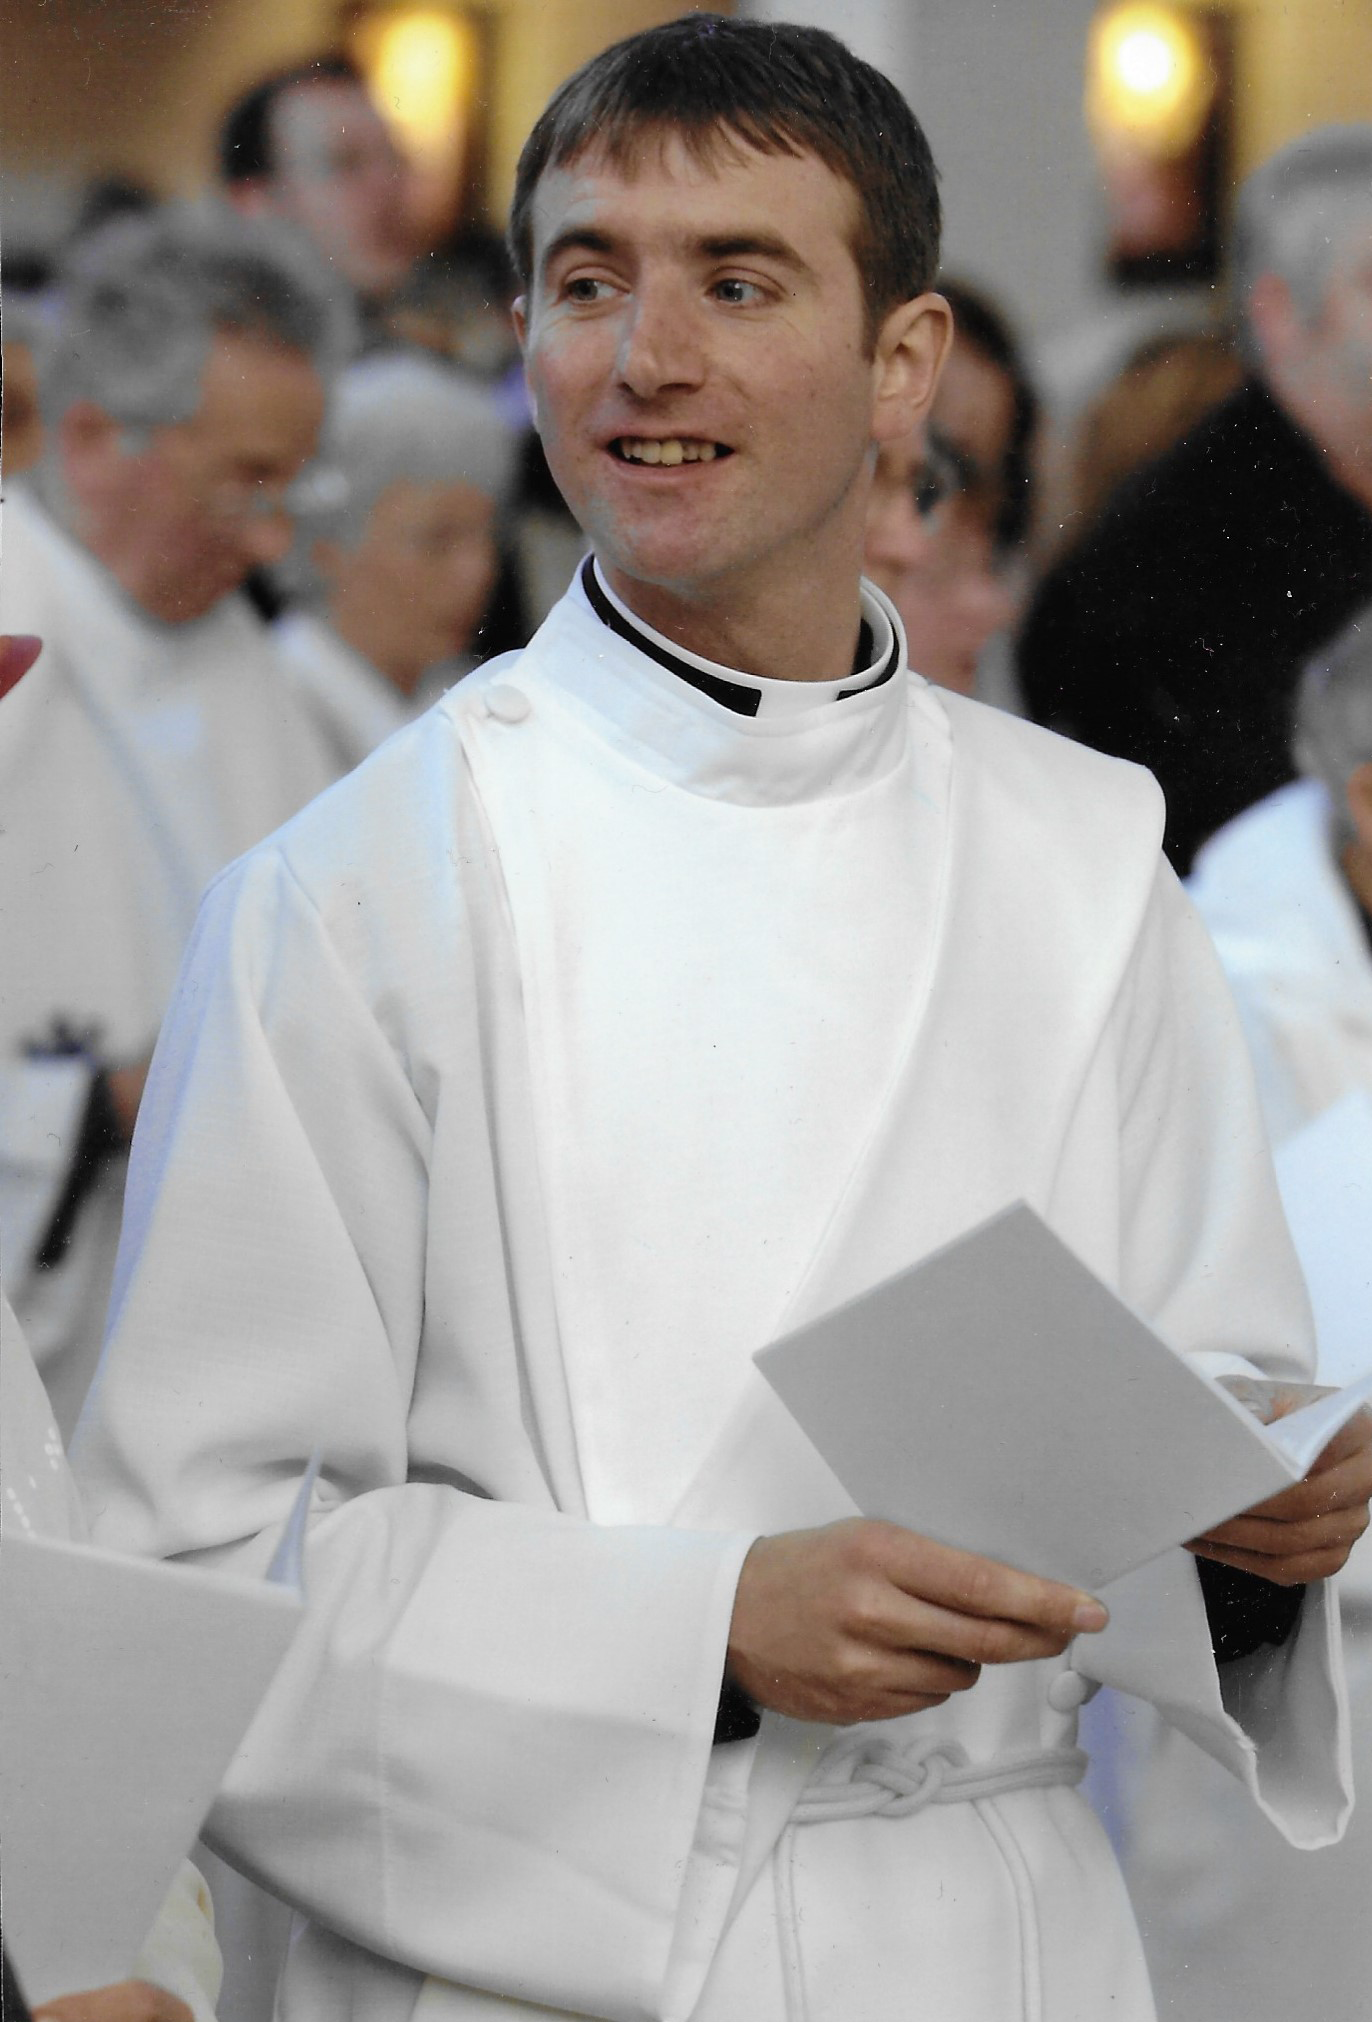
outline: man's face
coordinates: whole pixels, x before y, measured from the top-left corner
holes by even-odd
[[[402,691],[411,692],[427,669],[467,650],[491,598],[498,562],[494,533],[495,501],[471,483],[400,481],[388,486],[374,504],[361,538],[352,548],[321,541],[315,558],[330,587],[329,616],[346,638],[358,645]]]
[[[533,207],[534,276],[517,315],[537,421],[553,475],[620,593],[632,604],[634,583],[653,585],[689,600],[785,595],[789,585],[833,580],[841,588],[856,571],[882,365],[866,340],[861,287],[853,253],[856,200],[850,187],[813,156],[768,155],[722,140],[705,164],[694,162],[675,135],[646,143],[631,174],[592,151],[542,178]]]
[[[151,616],[170,624],[203,616],[255,568],[281,559],[293,538],[283,494],[314,452],[324,407],[323,389],[307,356],[250,336],[222,332],[215,337],[203,378],[200,410],[186,422],[153,429],[144,442],[129,445],[126,432],[86,404],[68,416],[62,431],[62,468],[74,510],[74,531],[134,600]]]
[[[1322,306],[1302,335],[1300,370],[1310,396],[1320,439],[1335,454],[1359,462],[1372,480],[1372,205],[1359,226],[1349,228],[1332,260]]]
[[[272,111],[273,170],[269,184],[272,207],[304,230],[322,253],[363,297],[383,298],[402,284],[415,256],[409,169],[365,90],[342,81],[320,81],[301,85],[284,93]]]

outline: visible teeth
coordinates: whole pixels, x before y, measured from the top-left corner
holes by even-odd
[[[620,451],[626,459],[653,465],[676,466],[684,462],[713,461],[718,453],[715,443],[677,438],[657,439],[638,439],[620,438]]]

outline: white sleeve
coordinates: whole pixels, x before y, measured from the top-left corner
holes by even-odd
[[[705,1786],[736,1577],[751,1538],[593,1524],[559,1511],[532,1463],[527,1494],[508,1495],[493,1455],[493,1489],[408,1479],[410,1391],[423,1340],[430,1123],[409,1078],[309,902],[278,857],[259,852],[211,890],[159,1046],[138,1129],[106,1356],[72,1453],[98,1543],[252,1569],[262,1566],[311,1450],[324,1454],[307,1556],[307,1620],[228,1777],[210,1835],[256,1878],[354,1942],[426,1974],[610,2018],[658,2013]],[[480,1354],[483,1344],[469,1314],[450,1320],[442,1352]],[[470,1102],[472,1130],[484,1130],[482,1089],[443,1089],[443,1101]],[[438,1230],[433,1240],[461,1244],[462,1227]]]
[[[1283,1218],[1251,1070],[1234,1009],[1208,935],[1168,869],[1163,868],[1117,1016],[1121,1067],[1123,1226],[1121,1294],[1166,1336],[1217,1374],[1234,1369],[1307,1378],[1313,1373],[1312,1330],[1304,1287]],[[1216,1669],[1194,1560],[1178,1550],[1118,1582],[1104,1595],[1112,1615],[1108,1631],[1075,1644],[1073,1662],[1088,1676],[1144,1698],[1244,1781],[1264,1812],[1294,1844],[1317,1847],[1340,1837],[1352,1803],[1347,1711],[1334,1583],[1310,1586],[1290,1642]]]
[[[195,2022],[215,2022],[215,2005],[222,1985],[223,1964],[215,1933],[213,1905],[204,1879],[190,1862],[184,1860],[129,1977],[146,1981],[177,1996],[191,2011]]]

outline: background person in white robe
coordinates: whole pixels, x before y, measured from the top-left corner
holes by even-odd
[[[471,668],[470,647],[490,601],[498,568],[497,525],[513,476],[515,437],[486,393],[424,355],[391,352],[357,363],[342,375],[331,406],[324,453],[339,497],[304,518],[297,545],[306,589],[303,608],[292,610],[274,626],[274,644],[344,773]]]
[[[34,2022],[214,2022],[214,2004],[223,1974],[210,1899],[200,1874],[186,1861],[169,1892],[128,1981],[97,1989],[73,1991],[34,2009]],[[82,1539],[86,1533],[84,1516],[43,1387],[8,1299],[0,1290],[0,1534]]]
[[[1274,1142],[1281,1143],[1353,1089],[1372,1093],[1372,611],[1365,611],[1307,671],[1297,696],[1295,752],[1302,778],[1255,805],[1217,833],[1199,854],[1189,886],[1229,977],[1257,1069],[1259,1090]],[[1178,2022],[1274,2022],[1293,2013],[1349,2019],[1366,2013],[1372,1982],[1372,1810],[1359,1805],[1343,1843],[1299,1860],[1274,1837],[1256,1835],[1231,1786],[1178,1734],[1159,1735],[1137,1789],[1127,1870],[1163,2012]],[[1372,1783],[1372,1545],[1364,1538],[1340,1577],[1357,1785],[1364,1794]],[[1368,1250],[1372,1254],[1372,1202],[1367,1214]]]
[[[213,2022],[213,2004],[220,1980],[220,1960],[214,1940],[212,1907],[199,1875],[187,1862],[178,1874],[129,1981],[62,1997],[35,2010],[35,2022]],[[5,1534],[84,1538],[84,1517],[48,1400],[13,1311],[0,1288],[0,1549]],[[41,644],[36,638],[0,635],[0,702],[24,678],[36,660]],[[189,1996],[190,2006],[172,1988]]]
[[[265,630],[237,589],[251,567],[279,558],[291,539],[286,492],[313,450],[346,323],[309,260],[286,236],[221,213],[167,212],[114,225],[85,243],[64,280],[60,310],[42,357],[46,456],[4,507],[0,626],[44,638],[43,658],[0,716],[0,895],[9,957],[0,986],[0,1232],[9,1283],[64,1433],[70,1435],[98,1350],[118,1234],[127,1148],[152,1047],[202,887],[223,864],[272,829],[335,776],[328,749],[272,656]]]
[[[1205,938],[1159,855],[1161,806],[1147,778],[908,675],[891,606],[859,578],[873,448],[916,429],[934,391],[949,319],[935,294],[938,200],[925,139],[893,87],[822,32],[700,15],[629,40],[568,81],[525,147],[513,220],[526,364],[549,461],[597,552],[525,652],[477,672],[213,888],[149,1086],[108,1348],[77,1451],[103,1539],[130,1549],[255,1567],[305,1451],[324,1452],[310,1544],[311,1614],[215,1808],[217,1834],[302,1908],[277,2012],[290,2022],[543,2016],[825,2022],[904,2013],[953,2022],[1144,2022],[1153,2009],[1121,1879],[1075,1780],[1075,1713],[1095,1676],[1146,1691],[1207,1742],[1291,1837],[1318,1844],[1346,1815],[1332,1571],[1367,1521],[1367,1424],[1330,1449],[1317,1476],[1200,1547],[1305,1592],[1276,1634],[1219,1675],[1193,1559],[1173,1552],[1115,1592],[1112,1623],[1091,1597],[860,1519],[752,1368],[750,1350],[1023,1196],[1142,1312],[1213,1370],[1308,1368],[1308,1324],[1234,1019]]]

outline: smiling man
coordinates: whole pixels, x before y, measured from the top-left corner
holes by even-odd
[[[1245,1620],[1176,1553],[1102,1606],[1095,1598],[854,1514],[752,1369],[752,1349],[917,1258],[1021,1195],[1155,1323],[1213,1369],[1301,1374],[1309,1333],[1240,1043],[1204,939],[1158,853],[1162,811],[1149,779],[910,677],[892,608],[858,574],[874,452],[920,425],[947,341],[933,169],[921,131],[891,85],[822,32],[693,16],[606,51],[556,95],[523,154],[512,223],[527,369],[550,462],[596,552],[527,650],[482,670],[216,886],[151,1081],[107,1362],[78,1456],[104,1541],[258,1569],[313,1448],[324,1455],[309,1551],[310,1617],[214,1814],[222,1843],[303,1909],[278,2013],[290,2018],[606,2018],[1144,2022],[1153,2010],[1123,1887],[1076,1783],[1075,1714],[1097,1675],[1144,1690],[1229,1764],[1292,1839],[1320,1843],[1342,1824],[1332,1572],[1366,1522],[1368,1438],[1354,1429],[1295,1491],[1196,1545],[1228,1568]]]

